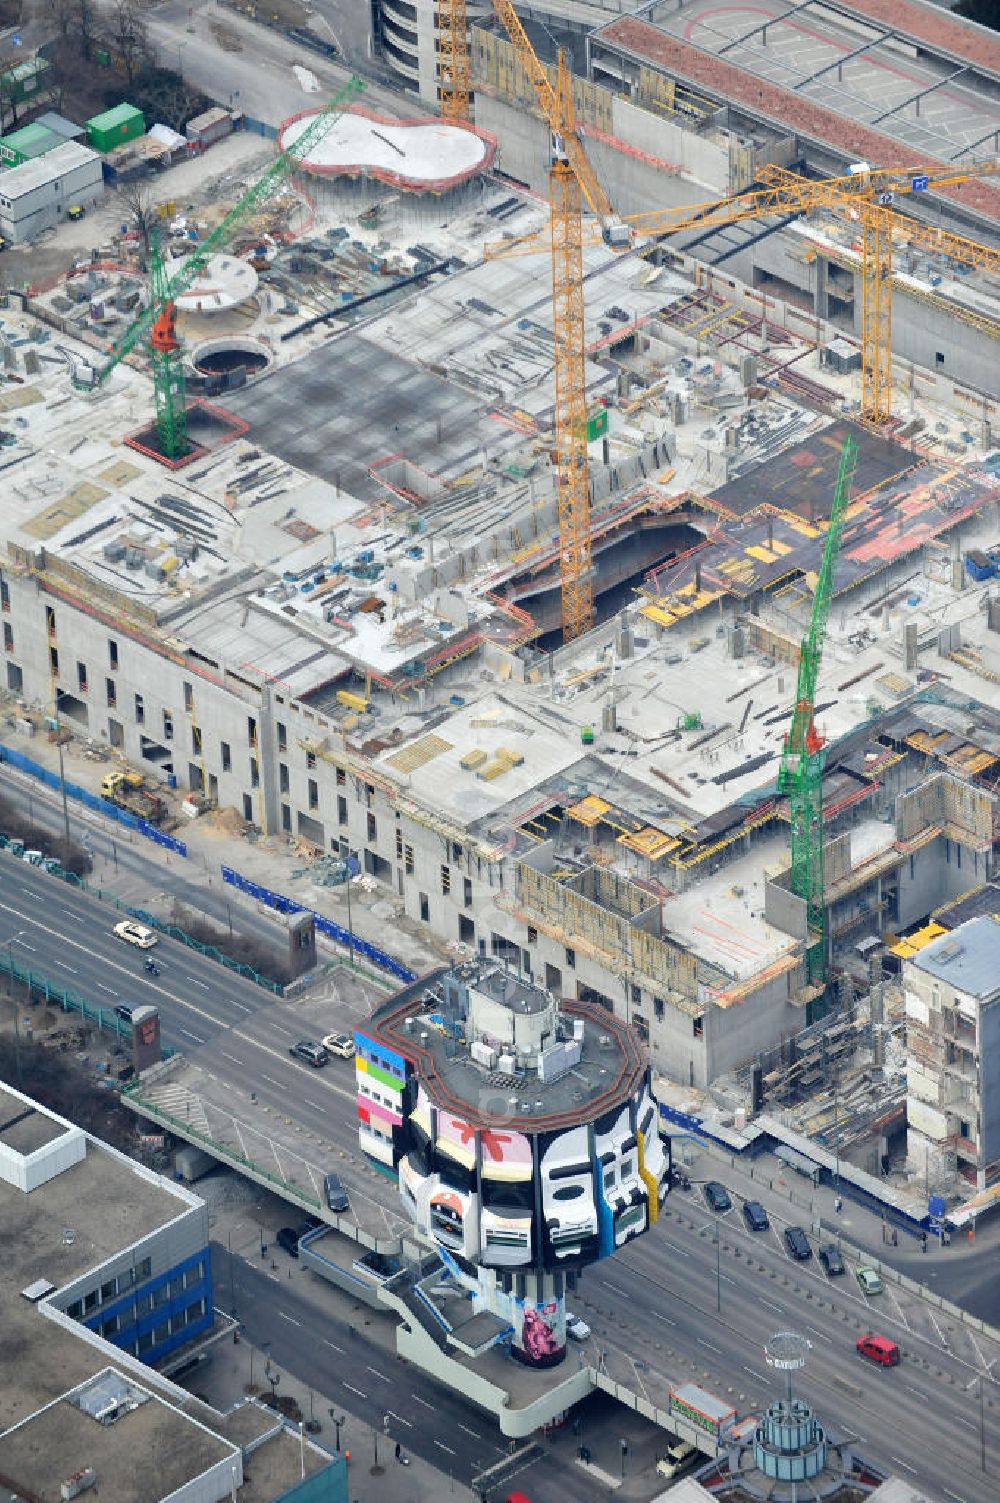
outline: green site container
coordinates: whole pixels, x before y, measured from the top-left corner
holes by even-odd
[[[144,116],[140,110],[124,102],[86,122],[87,142],[91,148],[101,153],[107,153],[127,142],[145,134]]]
[[[111,66],[111,56],[109,51],[104,48],[96,48],[93,55],[96,62],[101,66],[107,67]]]
[[[6,103],[16,106],[34,101],[49,88],[49,81],[46,77],[52,66],[47,59],[35,56],[19,63],[0,72],[0,90]]]
[[[6,167],[20,165],[25,162],[37,158],[57,146],[63,144],[63,139],[45,126],[35,123],[31,123],[0,138],[0,166]]]
[[[605,406],[601,405],[588,414],[586,434],[588,443],[607,433],[609,422],[609,415],[608,410]]]

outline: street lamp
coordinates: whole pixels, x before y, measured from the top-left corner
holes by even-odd
[[[336,1436],[335,1439],[335,1446],[338,1453],[341,1449],[340,1437],[342,1424],[346,1423],[346,1415],[337,1417],[332,1407],[328,1411],[331,1421],[335,1427]]]

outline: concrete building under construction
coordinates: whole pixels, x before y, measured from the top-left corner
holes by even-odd
[[[8,404],[0,607],[10,737],[58,725],[165,785],[235,810],[246,824],[322,853],[351,853],[415,921],[451,945],[500,958],[560,999],[607,1008],[647,1039],[654,1070],[692,1089],[748,1066],[828,1010],[837,995],[809,972],[810,918],[789,874],[790,805],[778,777],[845,439],[858,445],[814,710],[823,740],[824,960],[833,975],[869,974],[857,945],[897,937],[996,873],[1000,718],[991,703],[1000,674],[1000,457],[992,448],[993,393],[934,369],[894,368],[891,419],[878,434],[858,425],[858,346],[825,317],[727,276],[707,281],[692,256],[659,244],[617,255],[592,236],[583,251],[593,630],[562,644],[562,554],[554,479],[553,334],[548,251],[483,258],[483,242],[544,227],[544,209],[483,160],[484,135],[462,131],[475,144],[477,189],[415,235],[407,206],[388,194],[376,215],[326,196],[283,218],[302,229],[291,247],[272,234],[228,350],[213,314],[219,404],[205,404],[198,459],[171,474],[120,440],[148,418],[153,396],[145,370],[122,363],[100,392],[81,394],[68,378],[128,324],[126,279],[99,267],[12,300],[2,315]],[[197,307],[182,311],[192,347],[208,332]],[[635,170],[678,184],[651,152]]]

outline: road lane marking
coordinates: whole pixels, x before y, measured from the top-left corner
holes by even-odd
[[[296,1326],[301,1326],[301,1322],[280,1309],[277,1312],[279,1317]]]
[[[210,985],[190,976],[183,978],[190,983],[195,985],[205,990],[210,990]]]
[[[207,1042],[202,1038],[177,1024],[178,1031],[186,1037],[198,1044],[202,1044]]]
[[[890,1454],[890,1459],[899,1466],[902,1467],[914,1475],[918,1474],[917,1469],[905,1461]]]
[[[413,1428],[412,1422],[405,1418],[390,1410],[385,1411],[389,1417],[406,1426],[409,1428]]]
[[[302,1098],[303,1103],[315,1109],[325,1113],[327,1108],[319,1104],[312,1101],[308,1098]]]
[[[283,1089],[283,1083],[278,1081],[262,1072],[260,1078],[274,1085],[279,1089]]]
[[[698,1344],[708,1349],[717,1354],[721,1354],[721,1349],[712,1343],[702,1338],[697,1338]]]
[[[434,1410],[435,1406],[429,1403],[417,1395],[411,1393],[411,1398],[417,1403],[430,1410]]]
[[[758,1297],[758,1302],[768,1308],[777,1313],[781,1313],[781,1308],[777,1305],[759,1296]]]
[[[333,1342],[325,1338],[321,1338],[325,1344],[340,1354],[345,1354],[345,1349]]]
[[[747,1366],[743,1366],[743,1371],[747,1373],[755,1379],[763,1383],[770,1381],[760,1374]]]
[[[220,1054],[225,1058],[229,1060],[241,1068],[245,1068],[244,1062],[226,1051],[220,1049]]]
[[[369,1365],[366,1365],[368,1371],[381,1380],[387,1382],[391,1380],[380,1372]]]
[[[954,1503],[965,1503],[965,1500],[945,1487],[941,1489],[948,1497],[954,1500]]]
[[[69,965],[63,960],[56,958],[53,963],[75,975],[78,974],[77,969]]]
[[[602,1279],[601,1281],[603,1285],[618,1294],[623,1296],[628,1297],[627,1292],[619,1286],[607,1280]]]
[[[468,1427],[463,1424],[459,1423],[458,1428],[468,1435],[478,1440],[482,1440],[482,1437],[480,1433]]]
[[[832,1339],[827,1333],[820,1331],[816,1328],[806,1324],[806,1329],[813,1333],[814,1336],[825,1341],[830,1342]]]
[[[453,1456],[457,1454],[453,1449],[439,1440],[435,1439],[434,1444],[439,1448]]]
[[[676,1326],[676,1322],[670,1319],[661,1313],[655,1310],[648,1312],[655,1318],[672,1327]]]
[[[907,1389],[910,1393],[921,1399],[922,1399],[926,1396],[921,1391],[911,1385],[904,1383],[902,1386]]]
[[[147,992],[156,993],[169,1001],[196,1013],[202,1020],[213,1028],[220,1027],[220,1019],[187,999],[163,986],[137,975],[118,960],[94,950],[65,934],[60,934],[58,938],[61,944],[83,954],[91,961],[98,960],[108,973],[115,972],[123,976],[130,990],[139,980]],[[36,928],[42,929],[48,939],[49,933],[42,921],[34,914],[19,910],[12,905],[0,902],[0,910]],[[18,944],[34,953],[34,947],[28,946],[22,939]],[[233,1001],[232,1005],[249,1012],[251,1008],[244,1008],[242,1004]],[[38,895],[32,891],[31,896],[36,900]],[[86,920],[85,912],[82,916]]]
[[[367,1394],[344,1380],[344,1387],[363,1399],[367,1399]]]

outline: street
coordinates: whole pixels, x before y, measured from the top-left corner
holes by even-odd
[[[586,1274],[571,1301],[595,1331],[583,1355],[600,1372],[662,1406],[671,1382],[693,1378],[746,1412],[759,1412],[781,1386],[764,1359],[764,1342],[778,1329],[800,1330],[812,1343],[810,1362],[795,1384],[833,1434],[853,1439],[876,1463],[917,1479],[954,1503],[978,1503],[994,1496],[1000,1467],[1000,1408],[994,1374],[1000,1351],[989,1338],[939,1313],[931,1304],[887,1282],[882,1295],[865,1297],[850,1265],[844,1277],[830,1281],[814,1259],[791,1263],[780,1239],[783,1225],[809,1217],[760,1187],[772,1224],[766,1233],[747,1232],[737,1205],[723,1217],[708,1212],[697,1184],[692,1192],[672,1191],[660,1224],[640,1240]],[[313,1071],[288,1056],[288,1045],[309,1034],[310,1007],[320,1007],[333,1027],[351,1024],[357,999],[332,995],[318,1003],[286,1004],[169,939],[156,946],[160,977],[145,975],[142,954],[113,937],[114,909],[0,852],[0,906],[6,938],[16,957],[111,1008],[119,997],[160,1006],[164,1036],[194,1061],[231,1112],[253,1092],[276,1120],[281,1115],[344,1169],[352,1191],[372,1214],[393,1214],[393,1185],[364,1174],[357,1153],[354,1081],[350,1064]],[[893,1337],[904,1351],[901,1367],[885,1371],[866,1365],[853,1349],[857,1336],[870,1328]],[[162,858],[154,852],[131,851],[152,886]],[[282,1283],[281,1315],[272,1310],[275,1290],[269,1287],[266,1319],[299,1318],[284,1299],[292,1290]],[[695,1175],[727,1178],[703,1152]],[[357,1402],[380,1406],[379,1389],[361,1383]]]

